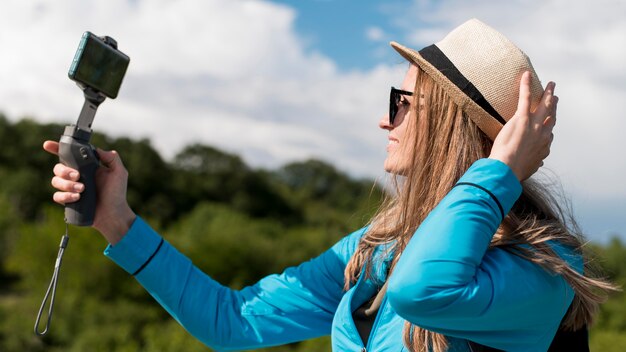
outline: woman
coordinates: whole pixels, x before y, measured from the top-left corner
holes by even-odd
[[[110,243],[104,253],[130,273],[192,334],[214,349],[245,349],[288,343],[331,333],[333,351],[474,351],[488,347],[511,351],[547,351],[559,327],[576,330],[589,323],[600,299],[595,290],[612,288],[608,283],[584,276],[581,241],[567,228],[559,209],[540,185],[526,180],[541,166],[551,147],[557,100],[552,82],[543,91],[528,58],[501,34],[477,20],[470,20],[453,31],[440,42],[418,52],[395,43],[391,45],[411,63],[400,89],[392,88],[389,115],[380,120],[380,127],[390,133],[385,170],[399,178],[397,195],[385,202],[369,225],[351,234],[318,257],[238,291],[225,288],[200,271],[133,213],[126,201],[127,174],[117,153],[100,151],[102,164],[97,177],[99,199],[94,226]],[[76,172],[58,163],[54,170],[55,201],[62,204],[78,200],[83,189]],[[44,149],[54,154],[58,149],[56,142],[46,141]]]

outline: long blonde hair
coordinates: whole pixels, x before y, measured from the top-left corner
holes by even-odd
[[[474,161],[488,156],[493,143],[450,98],[443,89],[419,68],[414,91],[415,101],[423,101],[411,105],[411,117],[403,123],[410,123],[407,131],[413,142],[410,147],[411,167],[403,173],[401,184],[396,179],[394,183],[397,193],[387,198],[372,219],[370,228],[361,240],[345,271],[345,288],[347,289],[357,281],[362,272],[370,276],[374,251],[379,245],[388,244],[393,257],[390,273],[416,230],[425,218],[450,190]],[[525,180],[522,194],[502,223],[491,241],[490,248],[498,247],[525,258],[539,265],[548,271],[562,276],[575,291],[575,297],[562,323],[565,329],[577,329],[590,322],[608,292],[617,288],[603,279],[593,277],[593,271],[586,262],[584,275],[579,274],[554,252],[548,241],[555,241],[574,248],[582,256],[583,240],[572,216],[567,215],[568,211],[560,206],[547,186],[532,180]],[[445,336],[405,322],[404,341],[411,352],[444,352],[448,346]]]

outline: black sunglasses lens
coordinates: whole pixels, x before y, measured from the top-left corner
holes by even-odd
[[[411,92],[402,90],[391,87],[389,109],[389,125],[393,125],[397,114],[399,109],[398,106],[401,100],[402,95],[412,96],[414,94]]]
[[[399,101],[399,96],[396,90],[392,87],[390,94],[389,111],[389,121],[390,125],[393,125],[395,120],[395,116],[396,116],[398,110],[397,105]]]

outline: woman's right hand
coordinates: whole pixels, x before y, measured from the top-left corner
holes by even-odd
[[[552,132],[556,122],[556,110],[559,98],[554,95],[555,83],[549,82],[537,107],[531,112],[530,74],[528,71],[523,74],[520,82],[518,108],[513,117],[505,124],[495,140],[489,158],[502,161],[510,167],[521,183],[533,174],[543,165],[543,161],[549,154],[553,136]]]
[[[116,151],[105,151],[98,149],[101,165],[96,172],[97,202],[93,227],[99,231],[114,246],[126,233],[134,221],[136,216],[127,203],[126,197],[128,173]],[[78,182],[80,176],[78,171],[59,163],[53,168],[54,176],[51,181],[52,185],[58,191],[53,194],[53,200],[62,205],[80,200],[80,194],[84,189],[84,185]],[[45,141],[42,148],[51,154],[58,155],[59,143],[54,141]]]

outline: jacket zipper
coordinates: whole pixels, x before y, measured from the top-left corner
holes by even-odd
[[[353,333],[356,337],[358,341],[361,346],[360,352],[367,352],[367,348],[365,347],[356,327],[354,320],[352,316],[352,312],[350,308],[350,311],[350,325]],[[354,298],[355,293],[357,292],[359,287],[362,284],[363,280],[361,276],[357,281],[357,282],[349,299],[348,305],[351,307],[352,305],[352,301]]]
[[[363,346],[363,342],[360,337],[357,330],[353,319],[350,317],[351,321],[353,330],[356,334],[361,345],[360,352],[367,352],[373,337],[378,325],[381,318],[382,313],[384,309],[387,298],[385,294],[382,301],[373,324],[369,335],[368,340],[367,346]],[[350,302],[353,297],[354,296],[350,297]]]
[[[382,318],[381,317],[384,312],[386,302],[387,298],[386,294],[385,294],[378,310],[376,314],[376,316],[369,335],[367,346],[363,348],[361,352],[367,352],[367,351],[374,336],[374,334],[377,329],[379,322]]]
[[[386,294],[382,301],[378,311],[376,317],[369,335],[368,340],[367,346],[364,346],[362,339],[361,339],[351,314],[350,319],[352,329],[356,336],[361,346],[360,352],[367,352],[372,339],[371,338],[376,329],[380,319],[381,313],[384,308],[387,298]],[[355,285],[354,290],[348,304],[351,306],[354,295],[363,281],[362,277],[360,277]]]

